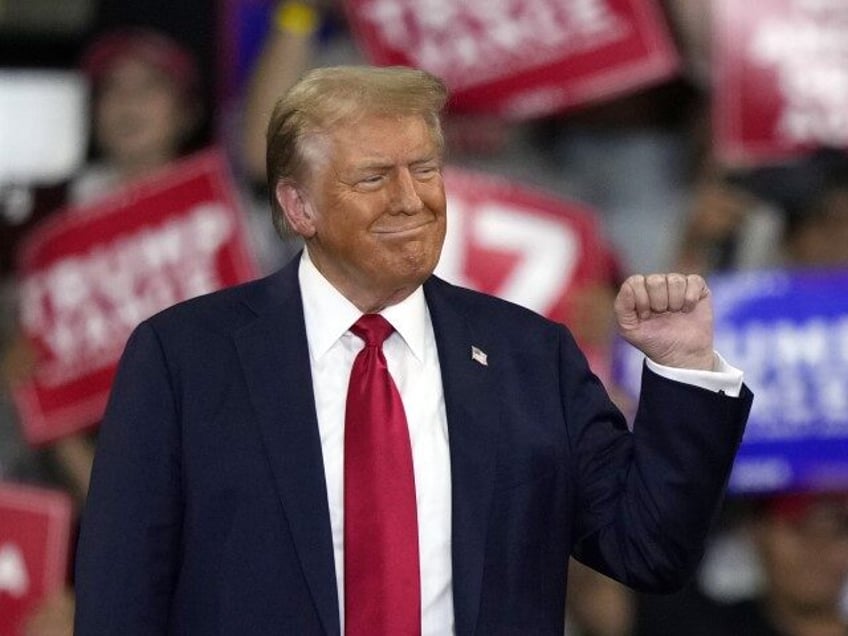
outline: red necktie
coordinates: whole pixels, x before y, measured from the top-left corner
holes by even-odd
[[[379,314],[367,314],[360,318],[350,330],[367,343],[353,362],[346,404],[344,452],[344,534],[345,636],[417,635],[421,632],[420,587],[417,517],[412,457],[407,423],[399,392],[390,375],[382,348],[383,341],[393,332],[393,327]]]

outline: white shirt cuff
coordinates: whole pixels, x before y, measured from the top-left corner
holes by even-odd
[[[729,364],[721,355],[716,352],[714,368],[712,371],[670,367],[656,363],[646,357],[646,364],[656,374],[671,380],[692,385],[716,392],[722,392],[731,397],[739,397],[743,381],[743,371]]]

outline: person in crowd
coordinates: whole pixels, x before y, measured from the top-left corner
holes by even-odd
[[[234,135],[234,154],[237,165],[250,194],[252,238],[265,270],[272,271],[289,260],[303,246],[298,236],[291,235],[282,241],[276,240],[270,220],[265,161],[265,129],[276,99],[298,80],[301,74],[310,67],[326,63],[328,55],[332,58],[339,42],[344,43],[342,57],[349,58],[357,57],[352,44],[345,31],[338,26],[342,15],[341,3],[329,0],[282,0],[270,11],[268,28],[259,53],[251,66],[244,93],[242,109]]]
[[[728,608],[726,634],[748,634],[754,636],[840,636],[848,632],[848,615],[842,605],[845,587],[848,583],[848,495],[841,493],[795,493],[767,497],[757,503],[757,513],[753,525],[754,542],[762,565],[764,584],[759,598],[739,602]]]
[[[803,156],[777,164],[743,169],[705,168],[695,190],[691,212],[681,239],[676,266],[683,271],[705,274],[713,272],[766,267],[840,267],[848,263],[846,236],[848,225],[845,202],[848,191],[848,155],[841,149],[822,148]]]
[[[243,120],[239,137],[242,161],[248,179],[264,186],[266,179],[265,150],[265,134],[268,120],[277,98],[296,82],[304,71],[314,65],[319,52],[318,32],[330,8],[318,3],[302,0],[285,0],[275,7],[261,51],[251,70],[245,94]]]
[[[139,28],[127,28],[109,32],[94,41],[84,54],[81,67],[91,83],[93,94],[93,139],[95,159],[72,181],[71,200],[75,202],[88,202],[100,194],[111,192],[118,186],[154,172],[198,146],[194,134],[201,124],[202,110],[199,98],[200,80],[196,60],[187,48],[172,38],[160,32]]]
[[[760,580],[754,593],[731,602],[722,602],[693,588],[683,597],[642,599],[634,632],[636,636],[662,636],[683,633],[710,636],[842,636],[848,629],[848,612],[844,606],[845,592],[848,581],[848,495],[841,491],[825,491],[775,494],[749,498],[745,503],[747,510],[743,524],[751,540]]]
[[[91,89],[91,136],[89,159],[70,179],[57,184],[36,188],[27,199],[30,205],[20,211],[21,223],[6,226],[5,216],[0,215],[0,272],[5,278],[12,275],[12,257],[21,239],[49,214],[67,204],[86,204],[126,183],[154,172],[173,160],[199,147],[203,141],[195,135],[204,114],[197,93],[199,83],[198,68],[191,52],[174,39],[160,32],[141,28],[127,28],[107,32],[93,41],[82,55],[79,68],[88,81]]]
[[[830,243],[825,228],[813,229],[824,219],[808,213],[812,205],[822,207],[817,194],[833,180],[830,174],[845,173],[845,154],[842,150],[823,148],[810,150],[807,154],[761,165],[722,165],[713,155],[712,122],[710,94],[714,81],[711,65],[715,21],[712,15],[715,5],[709,0],[664,0],[663,4],[677,34],[687,76],[703,95],[697,110],[693,139],[697,140],[691,154],[694,176],[685,221],[680,227],[678,244],[673,263],[682,271],[706,273],[744,269],[813,264],[829,257],[798,252],[807,250],[798,243],[805,241]],[[838,222],[834,221],[836,231],[833,238],[838,236]]]
[[[564,328],[510,303],[447,284],[432,275],[441,249],[446,221],[439,114],[447,98],[443,83],[426,72],[403,68],[333,67],[312,70],[279,101],[269,124],[267,162],[277,228],[303,236],[306,250],[281,271],[259,281],[189,301],[142,323],[126,346],[101,433],[77,554],[77,629],[80,634],[251,633],[337,634],[562,633],[568,554],[632,586],[664,590],[680,585],[696,568],[753,399],[740,374],[713,351],[711,295],[699,275],[636,275],[626,279],[614,303],[620,332],[647,356],[641,407],[632,434]]]
[[[120,186],[154,173],[193,148],[192,136],[201,116],[197,93],[199,80],[196,62],[186,48],[165,34],[145,29],[133,28],[109,32],[94,40],[82,56],[81,69],[90,81],[92,93],[92,159],[64,187],[64,203],[87,204],[116,191]],[[91,440],[84,436],[72,436],[55,443],[53,450],[76,499],[82,502],[87,491],[93,448]],[[10,384],[28,373],[33,360],[24,341],[16,336],[7,352],[4,371]]]
[[[91,91],[91,148],[89,161],[67,181],[35,193],[31,221],[18,232],[18,240],[53,211],[67,204],[89,204],[127,184],[155,173],[171,162],[200,147],[201,141],[196,134],[204,115],[199,96],[200,78],[195,58],[188,48],[170,36],[152,29],[134,27],[111,30],[94,39],[82,55],[79,68],[89,82]],[[69,492],[79,508],[87,495],[95,444],[94,433],[81,433],[63,437],[37,453],[36,469],[27,468],[21,477],[56,484]],[[29,629],[32,634],[72,633],[74,593],[69,588],[48,599],[32,615]],[[2,367],[4,392],[31,372],[35,355],[15,327],[11,326],[4,332],[3,363]],[[10,295],[14,295],[14,271],[8,275],[12,279]]]
[[[676,268],[681,271],[705,274],[716,272],[769,267],[781,264],[781,242],[784,229],[784,214],[777,204],[746,188],[732,172],[709,163],[701,167],[693,185],[688,207],[688,215],[683,225],[674,259]]]
[[[784,244],[786,259],[789,264],[802,267],[837,268],[848,266],[848,154],[838,150],[833,164],[821,174],[820,187],[811,192],[800,204],[788,208]]]

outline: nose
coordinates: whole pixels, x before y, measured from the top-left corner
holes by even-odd
[[[404,167],[398,170],[392,185],[391,197],[391,213],[412,215],[420,211],[423,207],[423,202],[417,190],[418,185],[414,177],[408,168]]]

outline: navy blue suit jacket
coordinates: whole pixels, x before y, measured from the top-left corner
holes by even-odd
[[[78,636],[338,634],[339,620],[329,516],[296,261],[271,277],[184,303],[147,320],[133,333],[124,353],[100,435],[88,501],[83,515],[76,570]],[[646,371],[635,432],[631,434],[565,328],[504,301],[453,286],[432,276],[424,285],[438,347],[447,414],[452,477],[452,556],[456,634],[562,634],[568,554],[632,586],[657,590],[677,587],[693,572],[721,497],[751,402],[750,391],[738,399],[669,381]],[[488,366],[471,359],[472,345],[488,353]]]

